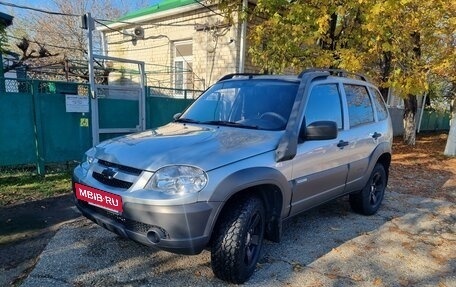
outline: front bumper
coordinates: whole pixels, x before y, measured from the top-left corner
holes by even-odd
[[[156,206],[127,202],[123,202],[123,211],[121,215],[89,204],[74,197],[75,204],[84,216],[101,226],[121,236],[149,246],[153,246],[163,250],[175,253],[192,255],[200,253],[209,243],[213,223],[216,218],[216,215],[221,204],[218,202],[198,202],[190,204],[166,206]]]

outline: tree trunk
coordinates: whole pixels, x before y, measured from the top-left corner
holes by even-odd
[[[444,153],[444,155],[449,156],[456,156],[456,99],[453,99],[451,107],[451,123],[447,141]]]
[[[404,132],[403,137],[404,143],[411,146],[415,146],[416,132],[416,122],[415,118],[417,110],[417,100],[416,96],[409,94],[404,100],[404,113],[403,118]]]

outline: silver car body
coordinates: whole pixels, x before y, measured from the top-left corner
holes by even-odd
[[[194,254],[201,252],[209,243],[214,225],[225,204],[235,195],[249,189],[259,187],[272,190],[266,195],[272,197],[268,209],[273,227],[269,237],[277,241],[280,237],[281,223],[292,216],[340,196],[362,189],[366,183],[375,164],[382,159],[389,162],[391,156],[392,130],[390,118],[380,120],[375,108],[373,123],[350,128],[347,104],[343,84],[351,84],[369,87],[371,102],[376,88],[367,82],[343,77],[327,76],[313,79],[304,87],[300,86],[301,98],[295,101],[286,129],[278,130],[249,129],[211,124],[174,122],[158,128],[105,141],[87,152],[87,157],[93,158],[93,163],[83,163],[74,170],[73,182],[121,196],[124,212],[120,214],[87,204],[75,199],[76,204],[83,214],[107,229],[142,243],[177,253]],[[343,118],[343,128],[338,131],[336,139],[298,141],[299,132],[302,128],[308,95],[316,84],[332,83],[337,85],[341,94]],[[164,166],[184,165],[201,168],[207,175],[208,181],[202,191],[176,196],[144,189],[156,171]],[[120,188],[108,183],[98,176],[108,169],[113,172],[109,179],[126,185]],[[284,76],[284,80],[299,83],[299,78]],[[295,151],[290,157],[286,155],[294,147]],[[285,146],[284,156],[279,152]],[[338,146],[343,141],[346,145]]]

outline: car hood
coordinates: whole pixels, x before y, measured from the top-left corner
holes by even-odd
[[[95,147],[94,157],[107,161],[144,170],[154,171],[166,165],[181,164],[197,166],[207,171],[212,169],[275,149],[283,132],[245,129],[233,127],[213,126],[176,123],[171,123],[156,129],[120,137],[103,142]]]

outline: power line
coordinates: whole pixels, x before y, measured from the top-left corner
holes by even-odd
[[[221,16],[225,18],[226,16],[218,12],[217,12],[210,7],[206,5],[200,1],[198,0],[193,0],[205,8],[217,15]]]
[[[26,6],[19,5],[0,1],[0,5],[2,5],[20,9],[24,9],[38,12],[52,15],[67,16],[75,17],[79,17],[82,15],[77,14],[57,12]],[[97,20],[94,19],[95,22],[111,30],[119,33],[123,35],[131,36],[131,35],[115,29],[101,22],[104,21],[132,24],[131,22],[104,20],[101,19]],[[46,44],[35,41],[30,40],[28,41],[40,45],[52,47],[64,49],[68,49],[75,50],[84,51],[86,50],[78,48],[72,47],[67,47],[49,44]],[[169,24],[164,24],[156,23],[155,26],[191,26],[195,27],[197,24],[175,24],[177,23]],[[194,1],[198,3],[215,14],[220,16],[225,17],[225,16],[215,11],[201,2],[197,0]],[[155,39],[165,37],[171,44],[171,41],[167,35],[158,35],[145,38],[146,39]],[[202,79],[191,69],[190,70],[191,73],[200,80]],[[177,49],[176,50],[178,53],[188,65],[188,61],[183,57]],[[16,37],[7,35],[10,37],[15,39],[22,40],[21,38]]]
[[[114,52],[123,52],[138,51],[150,49],[164,47],[169,45],[169,43],[164,44],[155,46],[151,46],[142,48],[130,49],[126,50],[128,49],[109,50],[108,48],[107,52],[109,53]],[[109,43],[107,44],[111,44],[113,43]]]
[[[58,12],[41,9],[32,7],[19,5],[0,1],[0,5],[8,6],[10,7],[22,9],[30,10],[43,13],[54,15],[66,16],[79,17],[82,15],[75,14]]]
[[[125,33],[121,31],[108,26],[108,25],[105,24],[100,21],[94,19],[94,23],[95,22],[107,28],[112,31],[117,32],[123,35],[128,36],[132,36],[131,34]]]

